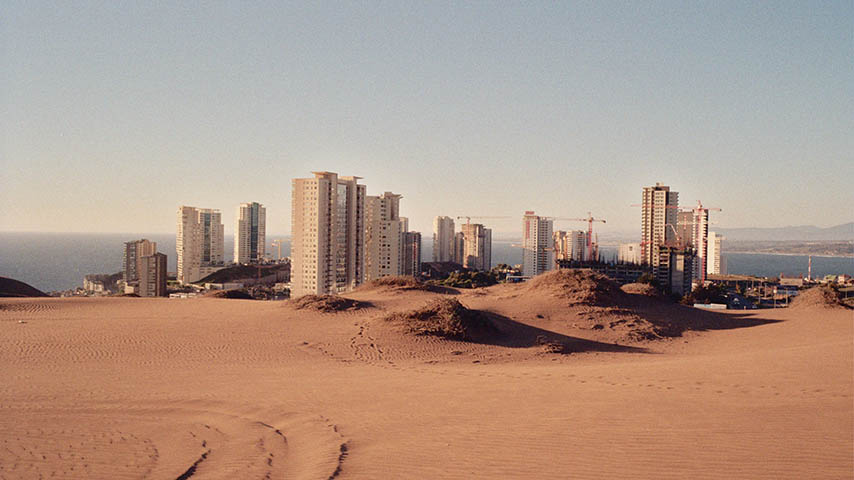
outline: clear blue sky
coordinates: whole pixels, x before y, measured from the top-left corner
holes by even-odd
[[[41,2],[7,0],[0,5],[2,56],[0,63],[0,131],[0,231],[173,232],[180,204],[222,209],[227,233],[233,228],[234,208],[242,201],[258,201],[267,205],[268,233],[290,232],[290,180],[320,169],[364,177],[370,195],[388,190],[404,195],[401,208],[414,229],[429,232],[434,215],[509,215],[511,220],[486,222],[501,232],[519,230],[524,209],[547,215],[582,216],[588,211],[608,220],[607,230],[639,230],[640,212],[628,205],[639,202],[642,187],[662,180],[681,193],[682,204],[704,203],[725,210],[715,218],[724,227],[812,224],[828,226],[853,220],[854,185],[854,2],[437,2],[152,2]]]

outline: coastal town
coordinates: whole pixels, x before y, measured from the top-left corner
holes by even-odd
[[[282,256],[283,238],[272,241],[275,251],[266,249],[266,206],[257,202],[246,202],[236,208],[233,255],[224,255],[224,227],[219,209],[182,206],[177,211],[177,272],[168,272],[166,254],[157,251],[157,243],[144,238],[125,242],[120,273],[85,275],[82,288],[58,295],[116,295],[188,297],[214,292],[235,297],[278,300],[308,295],[339,294],[380,278],[403,276],[446,286],[470,288],[504,282],[524,282],[543,273],[560,269],[582,269],[599,273],[622,285],[637,282],[652,284],[662,295],[700,308],[741,309],[785,307],[802,289],[821,284],[838,289],[845,298],[854,297],[854,282],[848,274],[812,276],[810,257],[806,275],[766,277],[727,274],[724,236],[710,229],[710,213],[721,210],[702,205],[680,208],[678,192],[661,183],[643,188],[639,207],[641,219],[640,242],[619,244],[615,258],[606,259],[601,253],[595,225],[607,221],[590,215],[583,217],[540,216],[529,210],[522,215],[521,243],[517,244],[520,264],[495,264],[492,259],[492,231],[488,222],[512,217],[468,216],[436,216],[433,221],[431,261],[423,261],[422,233],[409,230],[409,218],[400,215],[402,195],[388,192],[371,197],[358,177],[341,177],[331,172],[315,172],[314,177],[292,180],[291,256]],[[557,230],[555,224],[588,224],[585,230]],[[850,248],[850,243],[837,242],[839,248]]]

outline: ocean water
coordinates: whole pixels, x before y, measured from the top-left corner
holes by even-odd
[[[170,272],[176,271],[175,234],[57,234],[0,232],[0,276],[10,277],[27,283],[43,291],[68,290],[82,285],[83,275],[95,273],[114,273],[121,270],[122,262],[123,242],[144,238],[157,242],[159,251],[168,255],[168,268]],[[726,254],[728,273],[767,276],[807,274],[808,257],[799,255]],[[832,274],[846,274],[854,276],[854,258],[822,257],[812,256],[812,272],[814,277]],[[492,247],[492,265],[503,263],[512,265],[521,263],[521,250],[508,241],[494,241]],[[430,261],[432,256],[432,239],[426,236],[422,241],[422,261]],[[231,259],[233,248],[233,236],[226,235],[224,243],[226,261]],[[612,260],[616,254],[616,247],[603,246],[601,250],[603,259]],[[283,243],[282,256],[290,255],[290,244],[287,240]],[[269,236],[267,244],[268,253],[273,251],[271,243],[275,236]]]

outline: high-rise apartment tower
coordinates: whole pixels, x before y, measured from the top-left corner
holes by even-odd
[[[126,283],[129,284],[138,280],[139,276],[140,261],[143,256],[152,255],[157,252],[156,243],[145,239],[141,239],[135,241],[125,242],[124,246],[123,261],[123,278]]]
[[[266,243],[266,207],[256,202],[243,203],[237,207],[235,222],[234,253],[234,262],[240,264],[258,263],[264,259]]]
[[[481,224],[475,224],[467,223],[460,226],[463,237],[463,245],[461,263],[463,267],[475,270],[485,271],[491,269],[491,229],[486,228]]]
[[[221,214],[219,210],[211,209],[202,209],[186,206],[180,206],[177,212],[177,236],[176,240],[177,262],[177,279],[183,284],[195,282],[223,267],[224,245],[224,227],[221,221]]]
[[[432,258],[434,262],[447,262],[456,261],[454,257],[454,248],[455,228],[453,219],[446,216],[438,216],[434,218],[433,227],[433,251]]]
[[[535,276],[554,268],[553,227],[553,221],[549,218],[537,216],[533,211],[526,211],[522,223],[522,245],[523,251],[522,272],[523,276]]]
[[[362,283],[364,275],[365,233],[365,186],[358,184],[359,177],[341,177],[331,172],[314,172],[314,178],[300,178],[292,180],[292,241],[291,264],[292,298],[310,294],[332,294],[350,290]]]
[[[421,271],[421,233],[413,231],[403,233],[403,252],[402,259],[403,267],[401,273],[404,275],[419,276]]]
[[[152,297],[157,296],[162,297],[167,296],[167,255],[160,253],[154,253],[154,254],[141,257],[140,264],[137,294],[142,297]]]
[[[402,253],[402,235],[405,231],[404,223],[409,223],[399,217],[399,202],[402,195],[386,192],[379,196],[367,196],[365,202],[365,281],[371,281],[382,277],[401,275],[403,266]]]
[[[692,217],[692,245],[694,249],[696,257],[693,264],[693,275],[695,280],[702,283],[705,279],[707,270],[708,250],[708,242],[709,210],[705,208],[698,201],[698,205],[691,211]]]
[[[726,274],[726,260],[722,253],[722,241],[725,239],[721,235],[714,232],[709,232],[708,237],[708,249],[706,261],[706,271],[707,275],[717,275]]]
[[[658,183],[654,186],[643,188],[642,201],[642,222],[641,259],[644,264],[655,266],[659,260],[658,250],[661,246],[675,242],[677,236],[676,232],[678,207],[678,192],[671,192],[670,187]]]

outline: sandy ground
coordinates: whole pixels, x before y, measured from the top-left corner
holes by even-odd
[[[383,319],[389,312],[418,307],[439,294],[420,291],[362,291],[351,296],[372,305],[360,310],[328,314],[295,310],[286,303],[219,299],[17,299],[0,301],[0,478],[692,478],[852,478],[854,474],[854,335],[852,310],[809,309],[713,314],[720,327],[690,330],[678,337],[659,340],[631,340],[617,326],[591,327],[608,320],[609,312],[530,301],[508,288],[456,295],[469,308],[489,309],[516,337],[476,343],[407,335]],[[570,346],[569,353],[550,353],[532,339],[545,336]],[[667,315],[694,315],[686,308]]]

